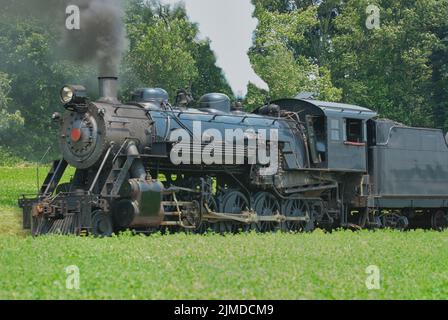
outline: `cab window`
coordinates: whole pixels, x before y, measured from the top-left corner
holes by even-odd
[[[346,119],[346,142],[357,143],[362,143],[364,142],[363,135],[363,121],[358,119]]]

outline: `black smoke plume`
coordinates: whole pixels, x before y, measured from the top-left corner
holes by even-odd
[[[51,25],[58,30],[60,41],[57,51],[61,52],[62,58],[70,59],[76,62],[81,63],[94,61],[98,63],[98,69],[100,76],[117,76],[121,59],[126,46],[126,36],[124,22],[124,10],[121,0],[26,0],[0,0],[0,4],[6,14],[14,15],[22,19],[29,17],[40,20],[44,23],[51,21]],[[70,30],[66,28],[66,21],[69,16],[65,13],[68,5],[77,5],[80,11],[80,30]]]

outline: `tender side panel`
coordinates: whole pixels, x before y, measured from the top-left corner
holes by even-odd
[[[391,127],[383,126],[377,126],[377,144],[370,147],[370,173],[373,181],[372,195],[376,206],[385,207],[440,207],[447,205],[448,193],[448,149],[442,132],[438,130],[395,126]],[[388,130],[389,134],[380,131]]]

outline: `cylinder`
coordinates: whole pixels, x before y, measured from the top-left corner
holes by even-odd
[[[131,197],[136,204],[138,211],[131,226],[145,226],[158,227],[164,219],[164,213],[162,203],[163,186],[160,182],[154,181],[143,181],[135,179],[129,180],[131,188]]]

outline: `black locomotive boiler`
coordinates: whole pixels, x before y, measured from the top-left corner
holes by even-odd
[[[330,229],[336,227],[369,228],[386,227],[404,229],[414,227],[444,228],[448,226],[448,147],[441,130],[408,127],[389,120],[377,119],[377,114],[369,109],[345,104],[317,101],[310,96],[282,99],[260,107],[251,113],[245,112],[237,105],[232,107],[228,97],[217,93],[205,95],[192,107],[190,98],[184,91],[179,94],[174,105],[170,105],[167,93],[161,89],[138,89],[129,103],[120,103],[117,98],[117,77],[99,78],[100,100],[90,101],[83,86],[66,86],[61,91],[61,98],[66,110],[63,115],[56,113],[53,118],[60,126],[59,140],[62,157],[55,161],[38,194],[19,198],[19,204],[23,209],[23,227],[36,235],[51,233],[108,235],[128,229],[146,232],[169,229],[178,230],[229,232],[254,229],[260,231],[310,231],[317,227]],[[213,157],[228,158],[234,161],[208,162],[201,158],[207,145],[228,143],[206,136],[210,130],[225,137],[227,129],[244,134],[232,136],[231,148],[214,149]],[[250,161],[252,142],[262,130],[266,133],[266,152],[276,159],[274,171],[266,170],[271,164]],[[183,157],[196,161],[175,162],[172,157],[173,150],[183,145],[189,153]],[[68,166],[75,167],[75,172],[69,183],[60,183]],[[173,133],[181,129],[190,140],[173,139]],[[194,144],[199,133],[199,146]]]

